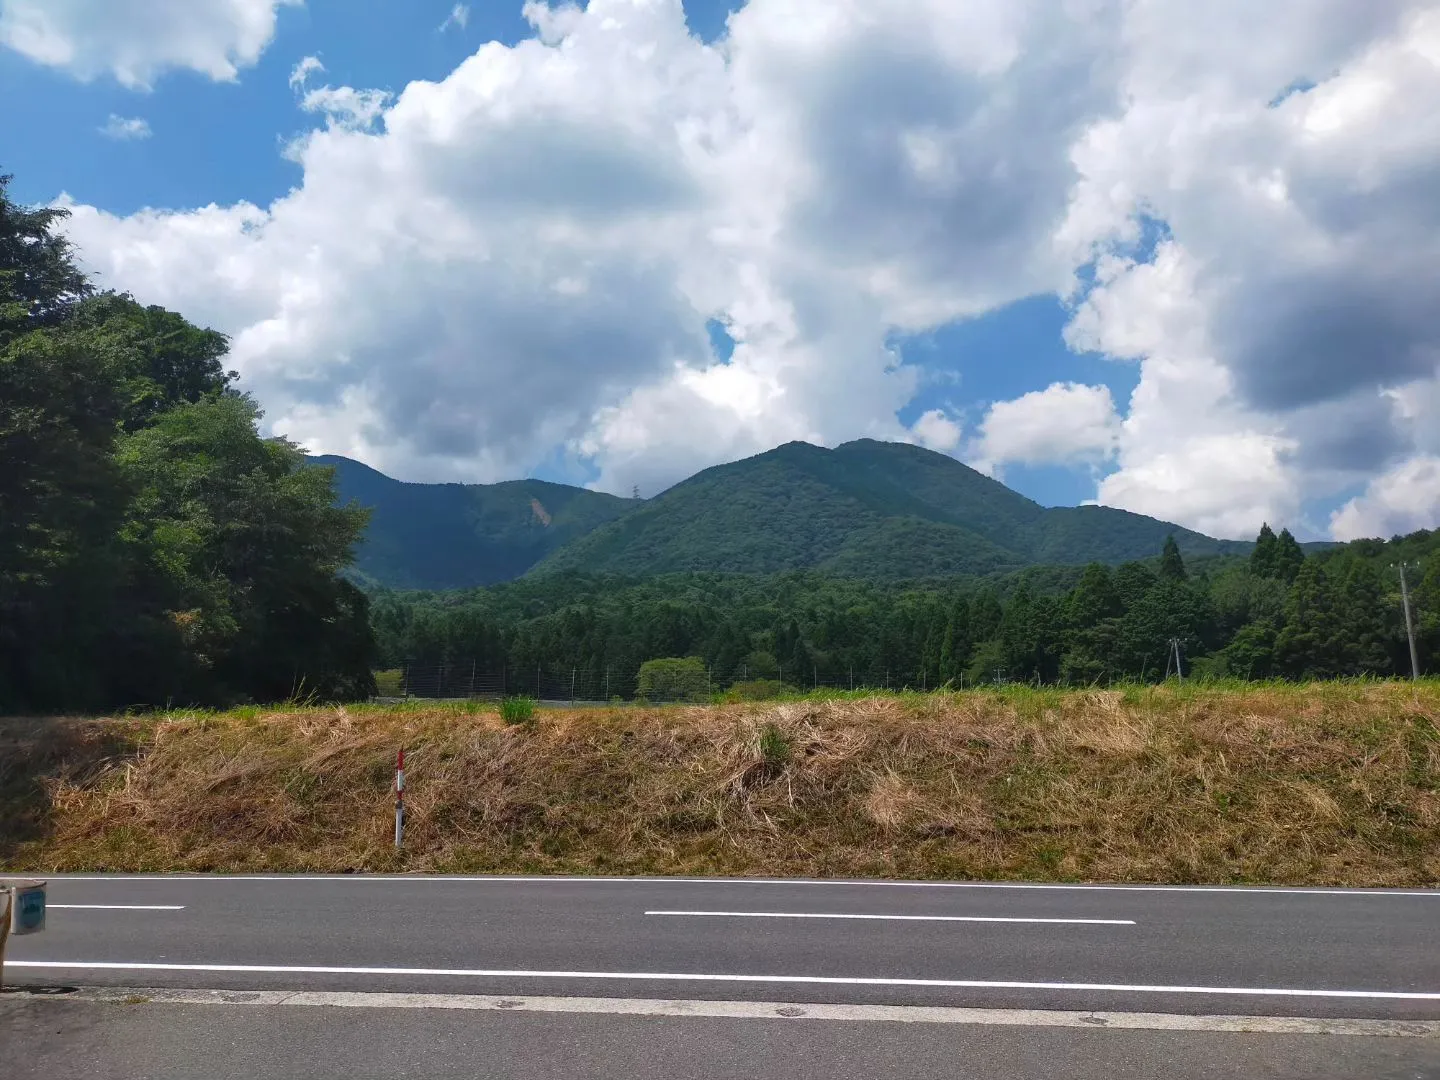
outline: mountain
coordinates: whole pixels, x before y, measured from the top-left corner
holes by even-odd
[[[831,449],[795,442],[747,459],[705,470],[645,502],[532,479],[488,485],[420,484],[397,481],[347,457],[317,456],[311,462],[335,467],[340,498],[372,508],[370,529],[357,557],[356,572],[366,582],[402,589],[449,589],[494,584],[532,573],[577,572],[641,577],[688,571],[764,574],[800,569],[878,580],[994,574],[1044,564],[1114,563],[1154,557],[1172,533],[1186,555],[1244,554],[1251,544],[1215,539],[1145,516],[1103,507],[1045,508],[946,455],[905,444],[860,440]]]
[[[877,579],[919,578],[990,573],[1039,564],[1114,563],[1155,556],[1171,533],[1186,555],[1243,554],[1248,543],[1217,540],[1149,517],[1098,506],[1047,509],[949,457],[911,445],[860,440],[830,450],[797,441],[745,460],[708,469],[550,554],[533,572],[578,571],[636,576],[683,571],[766,573],[802,568]]]
[[[366,582],[404,589],[451,589],[493,584],[515,579],[558,548],[626,512],[636,501],[570,486],[534,480],[506,482],[491,485],[423,484],[396,481],[361,463],[340,456],[311,456],[311,464],[334,467],[341,502],[355,501],[373,510],[367,537],[357,553],[355,569]]]

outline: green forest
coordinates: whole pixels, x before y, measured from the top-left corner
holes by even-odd
[[[681,509],[662,516],[664,498],[632,507],[627,500],[570,496],[558,485],[487,492],[509,573],[536,572],[486,587],[432,593],[378,587],[352,564],[370,515],[357,501],[338,498],[334,468],[318,466],[284,438],[262,438],[257,403],[239,390],[224,336],[123,294],[96,291],[58,229],[65,211],[10,202],[0,176],[0,712],[354,699],[375,695],[375,672],[431,672],[436,689],[630,697],[647,661],[690,661],[708,689],[737,683],[930,688],[1004,682],[1103,686],[1115,681],[1190,677],[1313,679],[1410,673],[1408,643],[1395,566],[1408,564],[1418,659],[1423,671],[1440,665],[1440,532],[1303,549],[1288,532],[1265,527],[1248,553],[1182,530],[1164,540],[1162,522],[1091,508],[1049,512],[948,459],[863,441],[834,452],[792,444],[745,467],[717,467],[673,489],[667,501]],[[806,562],[783,546],[802,542],[772,510],[797,474],[816,492],[814,505],[856,506],[879,523],[854,542],[837,526],[824,535],[837,554]],[[925,545],[905,520],[945,532],[951,546],[962,522],[1013,545],[992,559],[995,542],[975,533],[978,555],[965,569],[903,580],[845,570],[905,563],[905,547]],[[726,526],[715,511],[757,497],[736,480],[760,468],[783,490]],[[1143,540],[1154,554],[1118,564],[1013,566],[1082,549],[1116,562]],[[515,514],[579,539],[549,548],[513,528]],[[701,511],[710,515],[704,558],[685,553]],[[748,543],[765,557],[736,573]],[[440,495],[391,493],[389,499],[431,499]]]
[[[0,177],[0,710],[88,710],[288,698],[299,694],[350,699],[370,694],[373,642],[366,595],[341,576],[366,525],[365,511],[337,505],[329,472],[308,467],[298,447],[257,434],[258,408],[223,365],[228,341],[172,312],[92,287],[58,229],[63,210],[22,208],[8,198],[9,177]]]
[[[538,576],[486,589],[432,593],[375,591],[371,602],[380,661],[390,669],[447,667],[462,690],[466,673],[505,674],[507,689],[563,688],[568,677],[588,696],[630,693],[644,661],[695,656],[719,688],[736,681],[772,680],[797,688],[846,685],[930,688],[1012,681],[1101,686],[1120,680],[1158,681],[1173,673],[1175,642],[1183,677],[1320,679],[1345,676],[1410,674],[1410,660],[1394,562],[1409,562],[1420,664],[1429,671],[1440,658],[1440,532],[1421,532],[1387,542],[1369,539],[1307,555],[1286,530],[1277,535],[1266,526],[1249,557],[1211,556],[1189,568],[1172,540],[1154,560],[1078,568],[1042,567],[983,582],[964,579],[904,585],[800,572],[768,576],[680,574],[634,579],[564,574]]]

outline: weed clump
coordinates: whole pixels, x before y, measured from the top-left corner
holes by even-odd
[[[795,691],[778,680],[761,679],[735,683],[720,697],[723,703],[735,703],[772,700],[794,695]]]
[[[536,713],[536,702],[530,697],[507,697],[500,704],[500,715],[503,722],[508,726],[519,726],[533,724]]]
[[[760,754],[766,765],[775,770],[783,768],[789,761],[791,754],[791,743],[783,731],[774,722],[767,722],[761,728],[759,740]]]

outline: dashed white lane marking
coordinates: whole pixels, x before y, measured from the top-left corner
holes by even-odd
[[[59,995],[14,995],[2,1004],[14,1007],[20,1002],[92,1001],[133,1006],[152,1004],[433,1009],[599,1014],[686,1018],[894,1022],[1165,1031],[1364,1036],[1440,1037],[1440,1022],[1255,1016],[1201,1016],[1161,1013],[983,1009],[944,1007],[824,1004],[769,1002],[566,997],[505,997],[474,995],[319,992],[104,988]]]
[[[1072,918],[1039,918],[1017,917],[883,914],[710,911],[646,910],[646,916],[706,917],[793,919],[906,921],[927,922],[999,923],[1135,926],[1135,920]]]
[[[712,973],[617,972],[505,969],[479,969],[337,966],[9,960],[6,967],[57,970],[104,971],[162,971],[248,974],[357,975],[411,977],[633,981],[989,989],[1146,994],[1198,995],[1417,1001],[1440,1001],[1440,992],[1315,988],[1281,988],[905,978]]]
[[[46,905],[47,910],[125,910],[148,911],[177,911],[186,909],[184,905],[131,905],[109,904],[64,904],[50,903]]]

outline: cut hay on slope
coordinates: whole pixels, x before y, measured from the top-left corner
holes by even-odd
[[[1423,886],[1440,883],[1440,685],[1353,683],[1287,688],[971,693],[677,708],[543,711],[534,727],[506,727],[493,712],[442,707],[308,709],[65,721],[0,721],[0,861],[11,870],[390,871],[835,876]],[[408,824],[403,855],[391,847],[393,757],[406,747]]]

